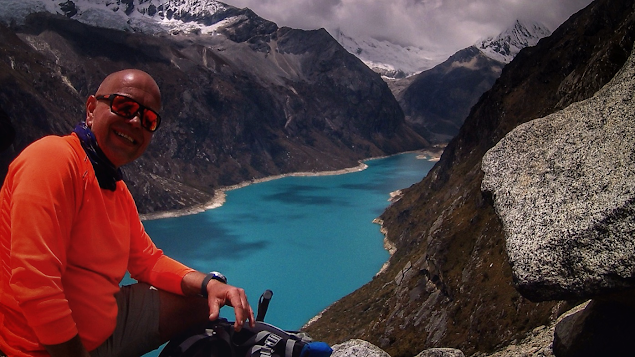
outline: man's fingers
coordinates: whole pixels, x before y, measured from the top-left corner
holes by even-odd
[[[236,320],[234,326],[234,327],[236,331],[240,331],[240,330],[246,321],[247,320],[249,320],[249,326],[253,328],[254,326],[255,328],[255,320],[254,315],[252,310],[249,306],[247,309],[241,309],[239,310],[235,309]]]
[[[233,306],[236,319],[234,326],[235,331],[239,331],[241,330],[246,318],[244,309],[244,304],[243,300],[239,298]]]
[[[246,295],[243,289],[236,289],[235,294],[232,295],[230,300],[234,309],[236,320],[234,326],[235,330],[238,331],[241,329],[246,320],[249,320],[251,328],[255,326],[255,321],[253,311],[249,303]]]
[[[252,328],[255,327],[255,321],[253,309],[252,309],[250,305],[249,310],[249,317],[250,325]]]
[[[242,328],[244,323],[249,320],[251,328],[255,326],[254,312],[249,303],[246,295],[243,289],[227,285],[219,285],[220,289],[215,291],[215,295],[210,293],[208,300],[210,312],[209,320],[216,320],[219,316],[221,306],[227,305],[233,307],[236,319],[234,325],[234,329],[239,332]]]

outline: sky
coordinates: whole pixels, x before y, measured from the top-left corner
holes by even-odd
[[[338,29],[350,36],[369,36],[381,40],[387,40],[402,45],[409,45],[432,49],[444,49],[450,52],[467,47],[484,38],[497,35],[512,25],[517,19],[541,22],[552,31],[573,14],[589,4],[592,0],[224,0],[220,1],[240,8],[247,7],[262,17],[283,26],[307,30],[325,28],[330,31]]]

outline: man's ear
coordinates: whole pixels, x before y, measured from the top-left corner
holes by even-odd
[[[93,126],[92,125],[94,120],[94,111],[96,107],[97,101],[94,95],[92,95],[87,98],[86,103],[86,120],[85,118],[86,123],[89,128]]]

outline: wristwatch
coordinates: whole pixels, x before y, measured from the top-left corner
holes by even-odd
[[[208,297],[207,286],[210,280],[216,280],[225,284],[227,284],[227,279],[222,273],[215,271],[213,271],[206,275],[204,279],[203,280],[201,287],[201,295],[206,298]]]

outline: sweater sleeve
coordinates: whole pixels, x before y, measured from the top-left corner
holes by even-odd
[[[11,227],[11,248],[10,259],[11,279],[9,283],[28,323],[42,344],[55,344],[67,341],[78,333],[62,285],[62,276],[66,268],[67,252],[70,241],[72,222],[81,198],[82,179],[80,169],[80,160],[69,144],[59,138],[47,137],[30,146],[15,160],[10,169],[13,173],[8,183],[12,194],[10,211]]]
[[[131,245],[128,269],[132,278],[142,282],[145,282],[159,289],[173,293],[183,295],[181,284],[183,277],[187,274],[195,270],[165,255],[161,249],[157,248],[145,230],[141,222],[134,202],[130,196],[131,204]]]

